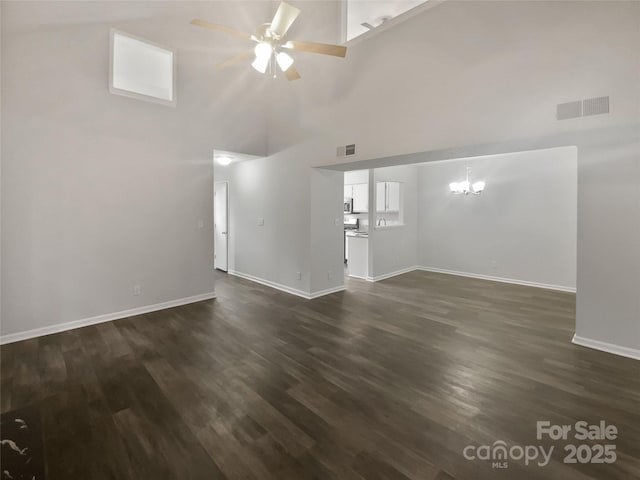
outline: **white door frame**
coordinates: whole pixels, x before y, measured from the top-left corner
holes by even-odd
[[[214,205],[213,212],[214,216],[213,220],[214,228],[214,268],[217,268],[216,264],[216,260],[218,248],[216,240],[216,222],[215,215],[216,207],[215,209],[216,195],[216,185],[226,184],[226,224],[227,222],[226,231],[226,269],[219,269],[222,271],[228,272],[229,254],[228,256],[229,248],[229,210],[230,212],[229,203],[229,181],[221,181],[215,182],[214,180],[214,192],[213,201]]]

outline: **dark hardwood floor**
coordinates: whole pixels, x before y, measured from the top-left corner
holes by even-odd
[[[348,291],[308,301],[224,274],[216,275],[218,299],[2,346],[2,412],[32,406],[40,414],[46,468],[49,479],[342,479],[346,480],[513,479],[640,479],[640,362],[572,345],[576,299],[572,294],[424,272],[414,272],[377,283],[348,280]],[[558,424],[607,421],[620,431],[616,441],[586,443],[615,443],[617,460],[612,464],[563,464],[565,442],[535,439],[538,419]],[[506,469],[492,468],[491,461],[465,459],[462,452],[466,445],[490,445],[499,440],[514,445],[556,446],[549,465],[542,467],[511,459]]]

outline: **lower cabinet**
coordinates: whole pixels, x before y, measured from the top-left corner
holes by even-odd
[[[366,279],[368,276],[368,237],[347,236],[348,264],[348,275],[353,277]]]

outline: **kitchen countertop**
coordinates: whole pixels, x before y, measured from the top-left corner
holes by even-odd
[[[368,238],[368,232],[366,231],[359,231],[347,230],[349,231],[345,231],[346,236],[352,237],[363,238]]]

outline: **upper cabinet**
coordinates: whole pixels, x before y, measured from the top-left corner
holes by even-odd
[[[344,185],[344,193],[345,199],[349,198],[353,198],[353,209],[354,213],[364,213],[368,212],[368,183],[361,183],[363,184]]]
[[[376,212],[399,212],[401,203],[400,196],[400,182],[376,182]]]
[[[368,184],[357,184],[353,186],[354,188],[354,212],[368,212]]]

